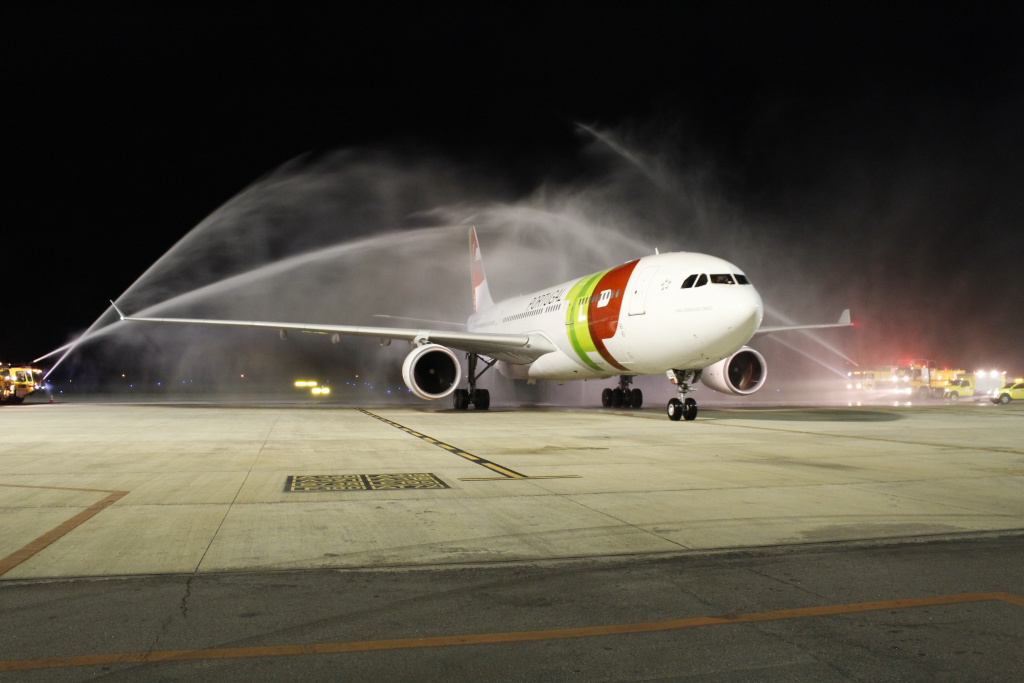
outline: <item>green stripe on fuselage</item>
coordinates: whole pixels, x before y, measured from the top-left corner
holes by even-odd
[[[566,327],[569,340],[577,355],[584,364],[598,372],[608,372],[599,366],[588,356],[588,352],[597,352],[589,328],[589,318],[579,321],[579,308],[584,306],[589,316],[589,304],[579,301],[592,295],[597,285],[603,276],[610,271],[606,270],[592,275],[581,280],[571,288],[567,299],[570,303],[567,309],[566,318]]]

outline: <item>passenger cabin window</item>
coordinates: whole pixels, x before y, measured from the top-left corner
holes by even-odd
[[[708,283],[708,276],[705,274],[701,274],[698,279],[694,286],[695,287],[702,287]]]
[[[698,274],[692,274],[685,279],[682,284],[681,288],[684,289],[688,288],[692,288],[698,277]]]
[[[731,285],[735,284],[732,274],[711,274],[711,284],[726,284]]]
[[[751,283],[745,275],[741,274],[736,274],[735,276],[737,284],[744,285],[750,285]]]

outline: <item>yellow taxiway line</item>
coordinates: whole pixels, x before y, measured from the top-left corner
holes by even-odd
[[[132,652],[14,660],[0,660],[0,672],[26,670],[166,662],[198,661],[401,650],[493,644],[505,644],[670,631],[707,626],[752,623],[956,604],[998,601],[1024,607],[1024,598],[1001,592],[950,595],[833,605],[660,621],[571,628],[412,638],[289,645]]]
[[[4,558],[0,559],[0,576],[2,576],[44,549],[68,533],[93,517],[129,493],[128,491],[120,491],[62,487],[0,484],[1,487],[16,488],[25,488],[108,493],[109,495],[13,553]]]

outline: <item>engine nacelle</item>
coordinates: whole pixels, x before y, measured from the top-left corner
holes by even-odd
[[[451,395],[459,384],[461,373],[461,366],[455,354],[446,347],[435,344],[426,344],[415,349],[407,356],[403,364],[402,375],[406,384],[416,396],[425,399],[440,399]]]
[[[743,347],[731,356],[702,370],[701,380],[705,385],[719,392],[734,395],[748,395],[754,393],[762,387],[766,379],[767,373],[767,364],[765,358],[757,351],[748,347]]]

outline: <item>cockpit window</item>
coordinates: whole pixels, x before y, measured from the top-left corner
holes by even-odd
[[[681,288],[685,289],[686,288],[692,288],[698,276],[697,274],[692,274],[686,278],[682,284]]]
[[[705,274],[701,274],[698,279],[694,286],[695,287],[702,287],[708,283],[708,276]]]
[[[729,285],[736,284],[731,274],[711,274],[711,284],[727,284]]]
[[[751,283],[745,275],[741,274],[736,274],[735,276],[737,284],[744,285],[750,285]]]

